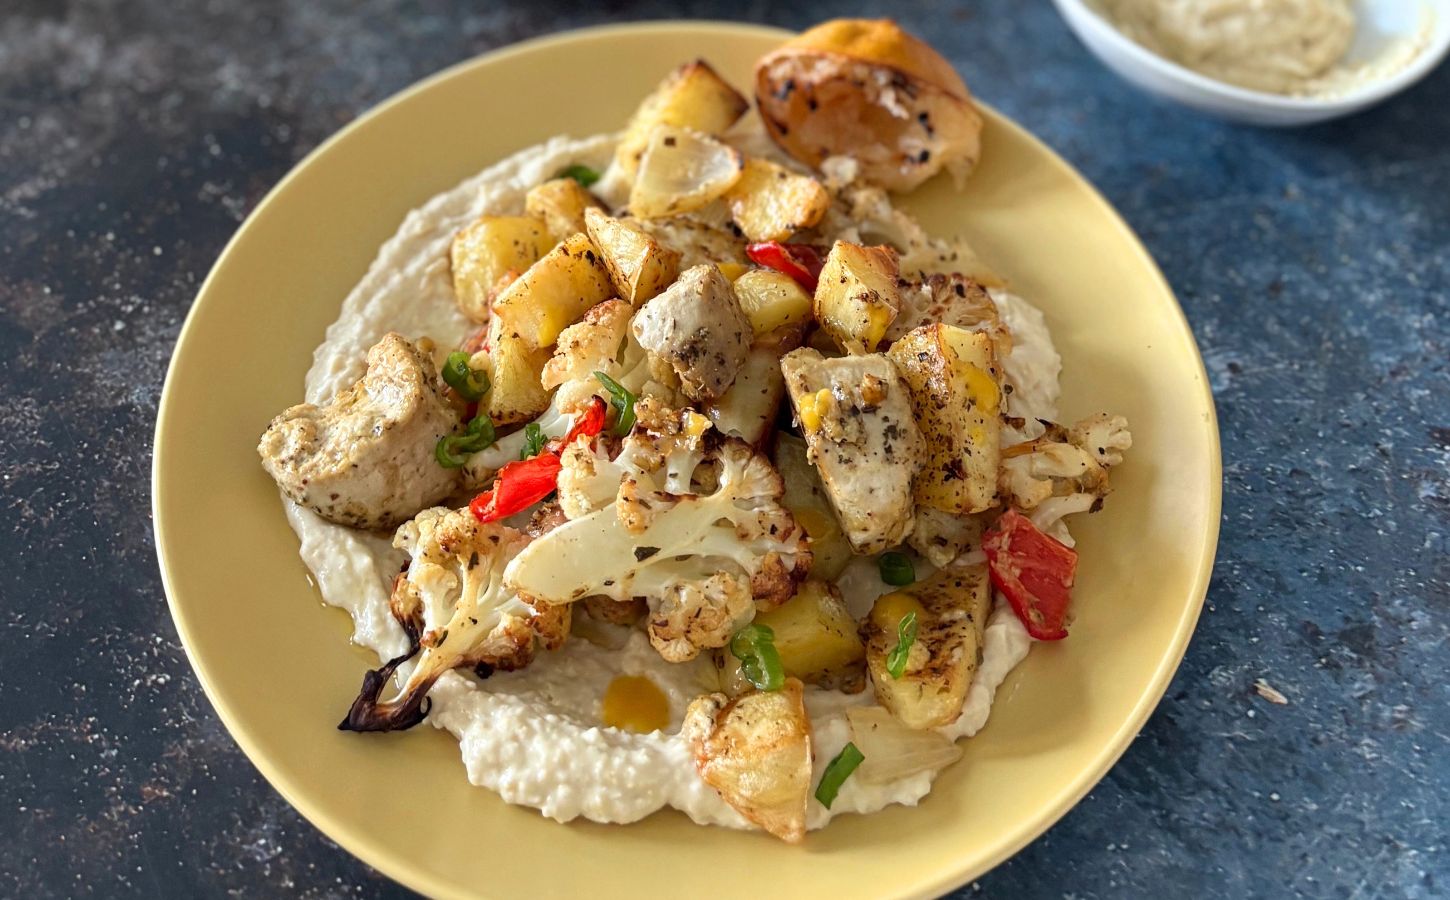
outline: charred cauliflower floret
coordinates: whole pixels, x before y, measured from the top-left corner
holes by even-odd
[[[1132,447],[1132,440],[1125,417],[1099,413],[1080,420],[1069,430],[1068,439],[1072,444],[1088,452],[1102,465],[1109,468],[1120,464],[1123,459],[1122,452]]]
[[[561,502],[572,519],[531,544],[507,567],[508,586],[539,603],[559,605],[598,595],[621,601],[643,596],[650,606],[648,630],[652,644],[669,661],[687,661],[703,649],[721,647],[761,609],[786,601],[811,564],[807,536],[781,501],[784,483],[768,461],[743,441],[718,435],[703,416],[690,410],[677,412],[644,400],[638,406],[639,422],[614,460],[572,449],[563,458]],[[613,480],[615,493],[607,498],[599,487]]]
[[[406,571],[397,578],[389,604],[394,615],[416,643],[413,651],[366,675],[362,690],[339,729],[354,731],[389,731],[409,728],[425,718],[424,699],[438,678],[454,668],[518,669],[530,664],[539,645],[553,650],[564,642],[570,627],[570,607],[534,606],[504,585],[503,569],[529,542],[527,535],[498,523],[480,523],[467,508],[455,510],[440,507],[424,511],[398,529],[393,544],[411,557]],[[388,701],[379,700],[396,667],[422,649],[398,696]]]
[[[1045,433],[1035,439],[1004,449],[1000,474],[1000,489],[1012,506],[1027,512],[1038,527],[1046,530],[1066,515],[1098,509],[1110,490],[1109,469],[1123,461],[1122,453],[1131,446],[1131,436],[1124,417],[1098,414],[1083,419],[1070,428],[1044,421]]]
[[[541,381],[545,389],[559,388],[555,404],[566,409],[578,406],[594,395],[608,399],[609,393],[593,373],[602,372],[636,395],[658,397],[672,403],[676,397],[678,382],[669,366],[654,362],[635,339],[629,328],[635,309],[625,301],[612,299],[591,308],[579,322],[566,328],[561,332],[553,355],[543,369]]]
[[[450,494],[457,487],[457,471],[437,464],[434,453],[438,441],[457,430],[461,415],[445,398],[432,359],[404,337],[390,332],[368,351],[366,375],[323,408],[309,403],[291,407],[272,421],[257,446],[263,465],[288,498],[332,522],[362,528],[390,528]]]

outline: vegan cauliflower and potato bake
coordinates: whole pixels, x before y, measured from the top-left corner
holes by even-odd
[[[836,815],[916,802],[986,720],[995,689],[1036,640],[1064,638],[1076,560],[1064,517],[1099,510],[1130,439],[1124,420],[1102,413],[1070,425],[1055,423],[1059,361],[1042,317],[958,240],[932,238],[893,205],[889,190],[911,189],[940,170],[962,179],[978,160],[982,119],[949,64],[888,21],[828,22],[767,55],[757,68],[755,107],[702,60],[682,65],[647,96],[620,135],[555,140],[515,155],[411,213],[350,297],[316,353],[304,403],[277,416],[258,446],[325,599],[353,614],[356,640],[385,662],[367,674],[340,727],[354,732],[403,730],[424,721],[458,736],[470,780],[560,820],[632,821],[671,805],[701,823],[760,828],[792,842]]]

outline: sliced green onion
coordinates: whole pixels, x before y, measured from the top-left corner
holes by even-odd
[[[480,400],[488,391],[491,385],[486,372],[472,370],[469,364],[471,355],[463,351],[455,351],[448,356],[442,370],[442,376],[445,382],[466,401],[473,402]]]
[[[774,643],[774,632],[768,625],[752,624],[743,629],[735,635],[730,644],[730,651],[740,660],[742,673],[748,681],[758,689],[764,691],[775,691],[783,688],[785,675],[783,665]]]
[[[909,659],[909,652],[916,640],[918,629],[916,611],[912,610],[902,617],[898,625],[898,643],[888,654],[886,658],[886,669],[893,679],[898,679],[902,677]]]
[[[628,436],[636,421],[634,406],[639,398],[606,373],[595,371],[594,376],[605,388],[611,396],[611,405],[616,413],[613,431],[617,436]]]
[[[542,451],[546,442],[546,438],[541,426],[532,422],[525,425],[525,442],[520,454],[520,459],[525,460],[537,455]]]
[[[496,440],[495,430],[492,422],[487,415],[480,415],[471,420],[462,435],[449,435],[440,439],[435,447],[435,457],[443,468],[460,468],[467,462],[467,455],[480,451],[494,444]]]
[[[555,177],[569,178],[575,180],[583,187],[588,188],[598,181],[602,175],[597,171],[581,164],[575,164],[562,168]]]
[[[901,553],[892,551],[882,554],[878,559],[878,566],[881,578],[884,583],[894,586],[906,586],[912,584],[916,579],[913,565],[909,557]]]
[[[830,808],[844,783],[864,760],[864,756],[854,744],[848,742],[838,755],[828,764],[816,789],[814,796],[825,808]]]

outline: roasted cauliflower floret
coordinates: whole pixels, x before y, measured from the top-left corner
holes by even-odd
[[[1069,430],[1068,439],[1072,444],[1086,451],[1105,467],[1111,467],[1121,464],[1123,451],[1131,448],[1132,442],[1126,418],[1099,413],[1080,420]]]
[[[1122,452],[1131,446],[1131,437],[1124,417],[1099,414],[1083,419],[1069,429],[1057,424],[1044,421],[1045,433],[1034,439],[1003,450],[999,487],[1011,506],[1028,512],[1035,525],[1045,531],[1051,529],[1066,515],[1098,509],[1110,490],[1109,469],[1122,461]],[[1052,531],[1056,538],[1070,540],[1063,530]]]
[[[721,647],[754,617],[754,603],[749,583],[730,573],[719,572],[702,582],[689,582],[678,584],[661,600],[656,611],[649,616],[647,631],[652,644],[667,661],[684,661],[694,658],[702,647]]]
[[[565,516],[571,520],[580,518],[612,502],[618,493],[623,472],[609,458],[602,445],[594,445],[587,441],[575,441],[561,452],[561,468],[557,480],[559,505]]]
[[[668,660],[684,661],[704,649],[722,646],[753,616],[756,607],[769,608],[787,600],[810,566],[806,534],[780,501],[785,487],[771,463],[740,439],[721,437],[698,412],[676,412],[646,400],[638,405],[639,422],[613,461],[575,451],[563,458],[561,502],[570,513],[583,513],[534,542],[509,566],[506,576],[509,587],[540,603],[565,604],[587,597],[602,596],[620,600],[643,597],[650,603],[650,641]],[[598,485],[613,477],[616,493],[606,500]]]
[[[458,470],[441,467],[433,455],[439,439],[457,431],[461,415],[445,398],[431,357],[401,335],[389,333],[368,351],[366,375],[323,407],[305,403],[289,408],[272,421],[257,446],[264,467],[288,498],[333,522],[361,528],[390,528],[450,494],[457,486]]]
[[[354,731],[389,731],[409,728],[425,718],[424,699],[439,677],[454,668],[518,669],[530,664],[538,647],[556,649],[567,639],[570,623],[570,607],[536,607],[504,585],[504,568],[529,542],[527,535],[498,523],[480,523],[468,509],[453,510],[441,507],[425,510],[399,528],[392,543],[411,557],[406,571],[395,580],[390,609],[416,643],[411,653],[367,674],[361,691],[339,729]],[[379,700],[396,667],[422,649],[398,696],[388,701]]]
[[[630,325],[635,309],[624,300],[612,299],[591,308],[581,321],[561,331],[555,352],[544,368],[541,380],[545,389],[558,388],[557,405],[566,409],[578,406],[592,396],[608,399],[609,393],[593,373],[603,372],[636,395],[658,397],[672,403],[678,395],[677,381],[668,365],[654,363],[632,334]]]

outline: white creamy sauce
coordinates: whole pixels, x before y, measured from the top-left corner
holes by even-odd
[[[1375,59],[1352,62],[1345,59],[1356,36],[1356,16],[1349,0],[1093,0],[1093,4],[1121,33],[1148,50],[1216,80],[1257,91],[1289,95],[1334,96],[1387,76],[1404,67],[1422,50],[1430,28],[1427,15],[1418,36],[1396,41]]]
[[[1345,55],[1355,32],[1355,19],[1347,0],[1097,0],[1119,31],[1151,51],[1218,80],[1259,91],[1285,94],[1302,92],[1313,80],[1326,72]]]
[[[614,637],[619,649],[606,649],[576,634],[560,651],[542,654],[528,669],[482,679],[454,671],[442,677],[433,688],[428,722],[457,736],[470,782],[563,822],[580,816],[598,822],[631,823],[665,807],[677,808],[699,823],[744,828],[750,825],[697,776],[689,749],[677,732],[687,705],[696,695],[713,689],[707,663],[666,664],[642,633],[589,623],[594,634]],[[432,337],[442,349],[456,345],[472,327],[455,309],[446,259],[453,233],[480,214],[519,214],[526,190],[575,161],[603,168],[614,140],[604,136],[577,141],[560,138],[513,156],[410,213],[347,300],[316,354],[306,381],[306,399],[321,404],[363,375],[365,352],[386,332]],[[301,540],[300,552],[326,602],[347,611],[355,623],[354,641],[387,660],[407,651],[407,639],[388,611],[388,593],[404,558],[385,538],[333,524],[284,500],[289,521]],[[1013,389],[1007,400],[1010,415],[1055,418],[1060,363],[1040,312],[1012,294],[991,293],[1012,333],[1015,346],[1003,366]],[[996,688],[1030,649],[1031,638],[1000,596],[986,632],[983,657],[959,720],[939,730],[951,738],[971,736],[985,725]],[[603,692],[617,674],[646,675],[666,693],[671,711],[669,731],[637,734],[599,725]],[[848,778],[830,811],[811,799],[808,823],[815,830],[841,812],[872,813],[892,803],[914,805],[929,791],[934,773],[925,773],[878,786]],[[850,738],[845,709],[873,701],[870,690],[854,695],[809,687],[805,699],[812,720],[815,780]],[[839,582],[853,613],[861,617],[884,590],[873,560],[859,559]]]

